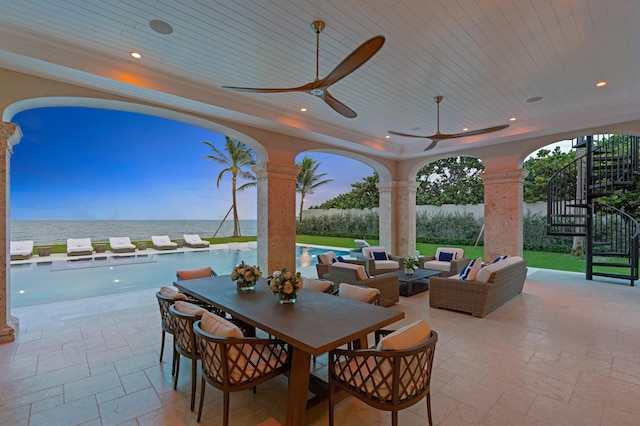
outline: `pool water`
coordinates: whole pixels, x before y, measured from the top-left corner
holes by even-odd
[[[172,284],[175,280],[176,270],[193,269],[210,266],[220,275],[229,274],[234,266],[244,260],[246,264],[255,264],[257,260],[257,249],[234,250],[224,249],[211,250],[154,254],[139,254],[123,257],[104,257],[94,256],[92,260],[66,259],[52,262],[11,265],[11,306],[14,308],[148,289]],[[316,277],[315,265],[317,261],[317,255],[328,250],[324,248],[297,246],[297,261],[296,270],[308,277]],[[347,256],[350,252],[333,249],[337,255]]]

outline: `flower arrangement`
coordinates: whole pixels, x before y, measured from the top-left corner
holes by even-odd
[[[405,274],[410,275],[412,275],[414,270],[417,270],[419,267],[419,262],[417,258],[406,258],[403,263],[404,267]]]
[[[404,267],[410,269],[418,269],[418,265],[419,263],[417,258],[406,258],[404,261]]]
[[[247,264],[242,260],[241,263],[235,266],[231,274],[231,280],[236,282],[238,289],[243,290],[250,290],[254,289],[257,280],[261,279],[262,273],[257,265],[252,266]]]
[[[280,271],[274,272],[273,277],[270,283],[270,288],[274,294],[278,296],[281,303],[295,303],[297,296],[297,292],[303,287],[303,278],[299,272],[294,272],[288,271],[285,267]]]

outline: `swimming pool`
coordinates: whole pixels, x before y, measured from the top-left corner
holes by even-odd
[[[257,249],[234,250],[224,249],[211,250],[149,254],[139,252],[135,255],[118,257],[102,257],[95,255],[91,260],[65,259],[51,262],[11,265],[11,307],[15,308],[147,289],[158,288],[163,285],[171,285],[175,278],[176,271],[182,269],[192,269],[210,266],[220,275],[231,273],[233,266],[243,260],[247,263],[255,264],[257,260]],[[316,277],[315,267],[318,255],[328,250],[324,248],[297,246],[297,262],[296,269],[305,276]],[[337,255],[349,255],[348,251],[334,250]]]

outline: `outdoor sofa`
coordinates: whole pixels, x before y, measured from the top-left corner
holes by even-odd
[[[527,273],[527,261],[518,256],[513,256],[495,263],[483,266],[472,280],[461,280],[458,275],[447,277],[434,276],[429,279],[429,303],[432,308],[444,308],[469,313],[477,317],[483,317],[522,292]]]

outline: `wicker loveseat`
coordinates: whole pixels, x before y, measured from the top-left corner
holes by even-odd
[[[380,306],[391,306],[399,301],[399,277],[393,274],[374,277],[368,277],[363,265],[341,262],[337,262],[328,266],[329,274],[324,276],[324,278],[333,281],[337,287],[341,283],[360,285],[376,288],[380,290]]]
[[[514,256],[497,263],[488,265],[483,268],[490,268],[477,276],[475,280],[459,280],[457,276],[447,277],[430,277],[429,299],[431,308],[445,308],[469,313],[477,317],[483,317],[522,292],[523,287],[527,272],[527,261],[519,257]]]

